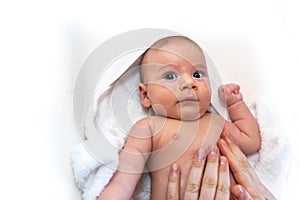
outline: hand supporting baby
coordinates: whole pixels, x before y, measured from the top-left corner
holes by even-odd
[[[245,156],[238,147],[231,141],[227,135],[223,132],[222,137],[218,142],[218,146],[221,154],[225,156],[220,156],[219,152],[217,148],[213,148],[213,152],[209,153],[206,157],[202,157],[196,156],[195,157],[188,179],[187,187],[184,193],[184,199],[198,200],[199,199],[229,199],[230,193],[233,200],[256,199],[266,199],[273,200],[277,199],[273,195],[260,180],[251,166],[248,162]],[[179,192],[180,176],[180,169],[178,165],[173,164],[170,172],[168,184],[168,194],[167,199],[178,200],[180,196]],[[229,170],[228,163],[229,165],[237,184],[229,188]]]

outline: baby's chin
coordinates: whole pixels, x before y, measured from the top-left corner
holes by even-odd
[[[193,121],[198,120],[204,115],[206,111],[200,111],[199,107],[197,106],[192,105],[182,106],[180,111],[178,112],[171,112],[167,113],[163,106],[157,105],[153,106],[152,107],[155,114],[155,115],[163,117],[170,118],[183,121]]]
[[[205,113],[201,113],[196,110],[197,111],[193,110],[195,111],[186,112],[182,112],[180,116],[167,116],[167,117],[183,121],[195,121],[200,119]]]
[[[203,115],[202,116],[199,112],[197,113],[182,113],[181,117],[180,118],[181,121],[192,121],[199,120]]]
[[[192,121],[199,120],[205,113],[204,111],[200,111],[199,108],[187,107],[186,107],[181,110],[181,114],[179,118],[180,120],[185,121]]]

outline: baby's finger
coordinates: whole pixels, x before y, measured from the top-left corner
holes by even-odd
[[[239,85],[232,83],[230,85],[231,89],[235,95],[236,94],[239,93],[240,87]]]
[[[219,98],[223,101],[225,101],[225,90],[224,85],[221,85],[218,89],[218,94]]]

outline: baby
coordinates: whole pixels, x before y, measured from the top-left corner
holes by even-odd
[[[205,57],[200,47],[193,41],[186,37],[180,36],[172,36],[161,39],[154,44],[145,52],[141,61],[140,71],[141,81],[139,88],[141,102],[144,107],[153,111],[154,115],[141,119],[132,127],[125,144],[119,155],[120,162],[118,169],[98,199],[130,199],[143,172],[151,172],[151,199],[166,199],[166,192],[168,176],[171,164],[175,162],[181,167],[181,195],[185,188],[188,175],[196,150],[200,148],[204,151],[199,153],[199,157],[205,155],[210,147],[214,146],[221,131],[225,129],[239,146],[244,153],[248,155],[258,151],[260,147],[260,135],[257,123],[244,101],[237,84],[229,84],[219,88],[219,96],[226,104],[232,122],[228,122],[218,115],[208,112],[211,101],[211,92]]]

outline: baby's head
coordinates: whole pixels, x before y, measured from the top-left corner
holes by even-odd
[[[141,81],[139,88],[142,105],[146,108],[152,107],[155,115],[167,117],[186,121],[195,120],[203,116],[209,107],[211,98],[206,65],[204,54],[199,46],[193,41],[188,38],[181,36],[172,36],[158,40],[145,52],[141,61],[140,73]]]

